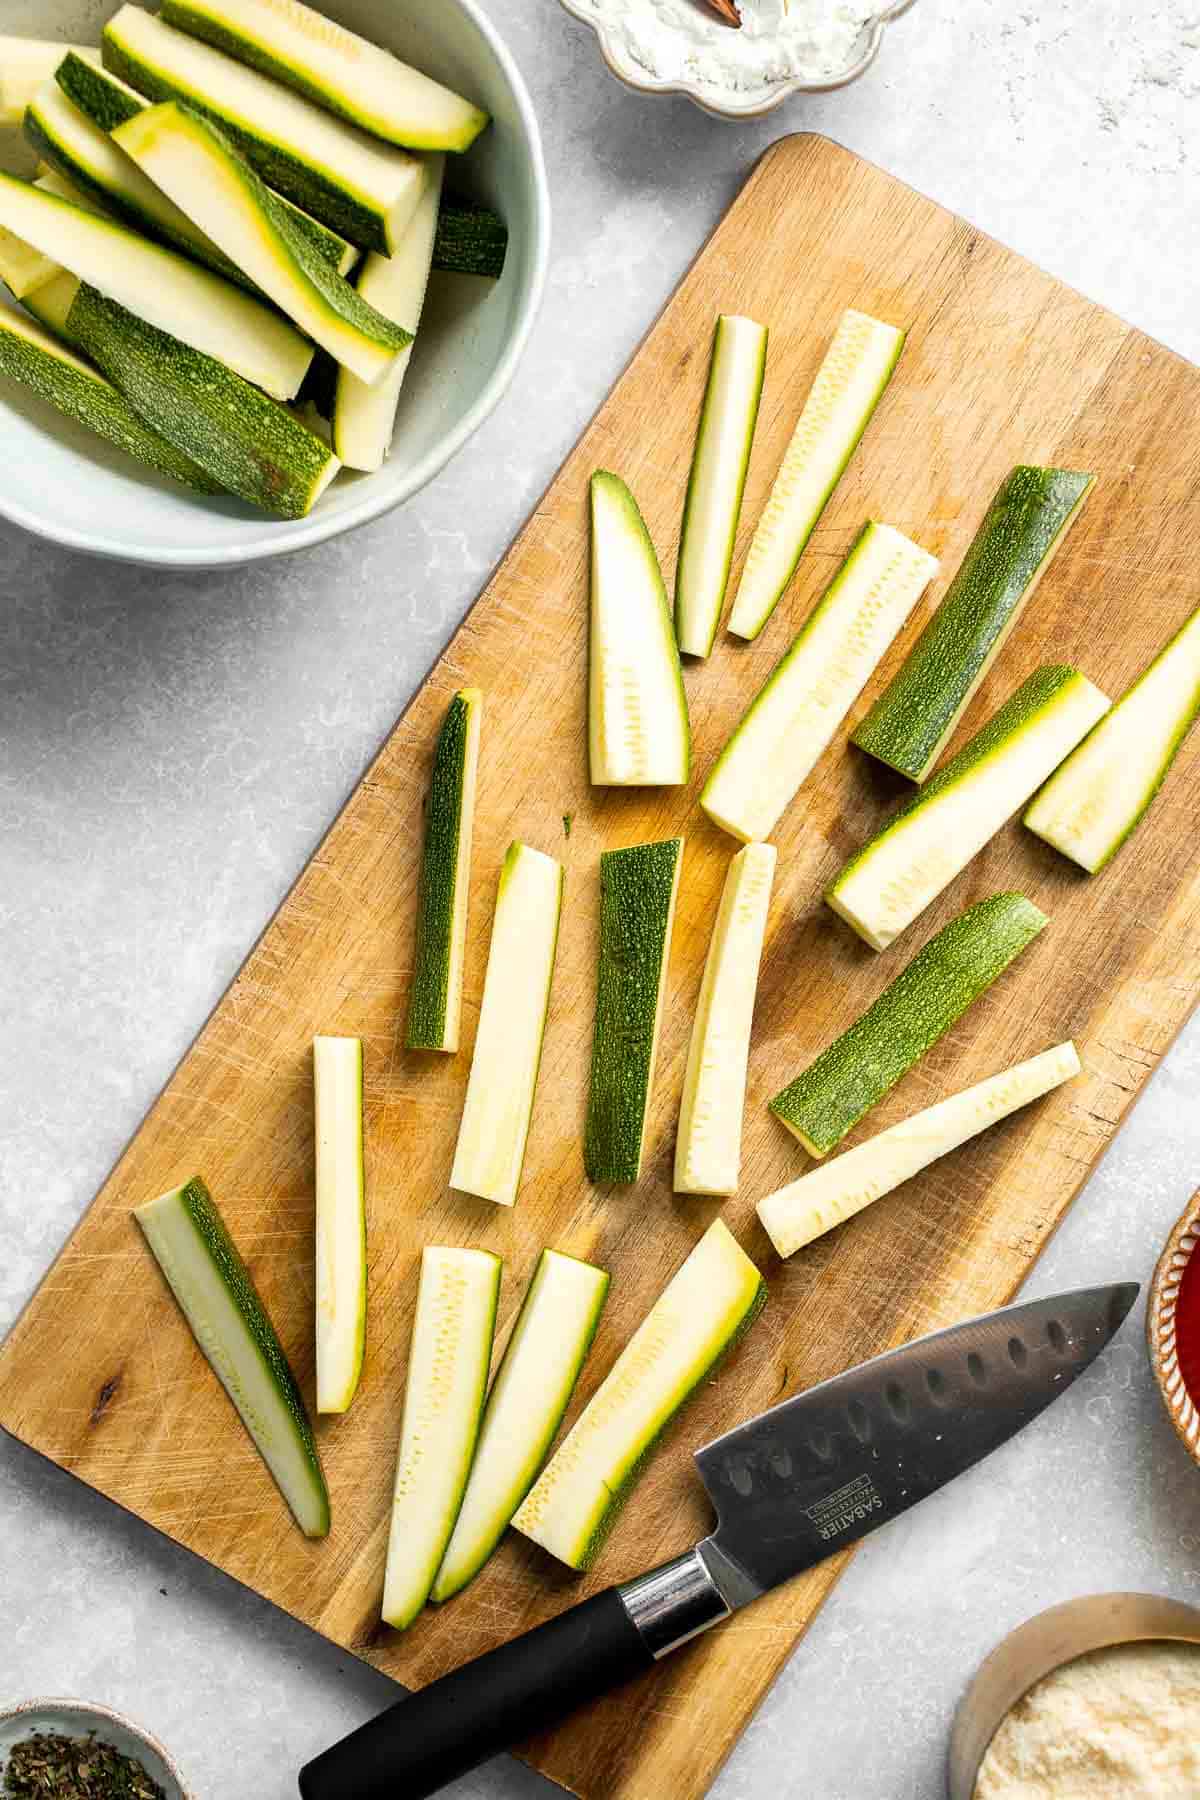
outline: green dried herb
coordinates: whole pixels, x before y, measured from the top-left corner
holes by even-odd
[[[570,839],[573,821],[573,813],[565,813],[562,817],[563,828],[565,837]]]
[[[4,1772],[3,1794],[7,1800],[42,1800],[49,1795],[55,1800],[166,1800],[163,1788],[148,1775],[141,1764],[96,1739],[95,1733],[75,1738],[37,1731],[11,1749]]]

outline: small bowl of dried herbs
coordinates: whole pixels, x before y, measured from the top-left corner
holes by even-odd
[[[127,1718],[104,1707],[57,1699],[30,1701],[0,1713],[0,1800],[190,1800],[179,1772],[160,1743]]]

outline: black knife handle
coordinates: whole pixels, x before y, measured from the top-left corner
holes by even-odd
[[[299,1774],[299,1788],[304,1800],[423,1800],[480,1763],[653,1666],[654,1658],[616,1589],[612,1587],[529,1632],[463,1666],[402,1701],[313,1760]]]

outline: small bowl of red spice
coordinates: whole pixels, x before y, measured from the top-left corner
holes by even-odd
[[[41,1800],[42,1795],[64,1800],[191,1800],[179,1771],[161,1744],[132,1721],[106,1707],[67,1699],[39,1699],[0,1711],[0,1798],[9,1800]]]
[[[1200,1464],[1200,1256],[1195,1253],[1200,1240],[1200,1191],[1193,1198],[1168,1237],[1151,1283],[1147,1311],[1147,1335],[1150,1359],[1162,1399],[1174,1427],[1193,1459]]]

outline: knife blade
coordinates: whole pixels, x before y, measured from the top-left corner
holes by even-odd
[[[702,1447],[693,1458],[718,1518],[715,1530],[695,1548],[630,1583],[609,1589],[406,1698],[305,1766],[298,1781],[305,1800],[423,1800],[474,1766],[635,1675],[771,1589],[879,1528],[969,1469],[1031,1422],[1088,1368],[1119,1328],[1138,1295],[1138,1283],[1082,1289],[1002,1309],[886,1353],[791,1398]]]

